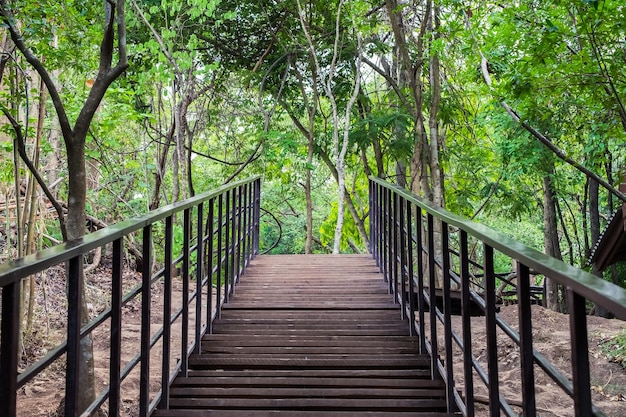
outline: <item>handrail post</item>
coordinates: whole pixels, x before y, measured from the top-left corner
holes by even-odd
[[[398,252],[399,230],[397,214],[399,195],[392,191],[392,197],[390,201],[391,205],[390,214],[391,234],[390,236],[393,242],[390,246],[391,256],[390,254],[391,268],[391,273],[390,278],[394,281],[391,290],[394,295],[394,301],[397,305],[400,303],[398,287]]]
[[[218,195],[218,205],[217,228],[217,237],[216,276],[216,318],[221,318],[221,308],[222,300],[221,302],[222,270],[222,256],[223,246],[222,242],[223,232],[223,194]]]
[[[400,279],[401,308],[402,312],[401,317],[403,320],[407,318],[406,310],[407,292],[407,282],[406,278],[407,260],[407,232],[405,218],[405,208],[406,200],[398,195],[398,200],[399,204],[397,209],[399,222],[398,228],[400,232],[399,235],[399,242],[400,250],[399,248],[400,262],[400,273],[401,281]]]
[[[439,378],[438,365],[437,367],[438,355],[437,319],[436,308],[437,310],[436,295],[435,247],[434,224],[434,217],[429,213],[427,216],[427,223],[428,231],[427,235],[428,243],[428,262],[429,284],[429,312],[430,326],[431,364],[431,370],[433,379]]]
[[[215,204],[215,198],[212,198],[209,202],[207,221],[208,236],[207,255],[207,273],[208,277],[207,292],[207,310],[206,314],[207,318],[207,333],[212,334],[213,330],[212,316],[213,312],[213,278],[214,274],[213,272],[214,266],[213,261],[214,257],[213,253],[214,249],[214,238],[215,232],[214,228],[215,222],[214,214]]]
[[[166,217],[165,232],[164,274],[163,315],[162,352],[161,383],[162,392],[159,407],[161,409],[169,409],[169,381],[170,361],[171,339],[171,320],[172,288],[172,256],[173,232],[172,216]]]
[[[575,412],[575,417],[584,417],[592,415],[592,402],[590,388],[590,378],[587,325],[585,298],[568,288],[568,297],[571,343],[572,377],[573,381]]]
[[[229,301],[230,289],[229,291],[230,279],[230,266],[231,232],[231,224],[230,220],[231,212],[231,190],[225,192],[224,229],[224,255],[223,259],[224,265],[224,302],[226,305]]]
[[[417,272],[417,281],[418,287],[417,291],[418,295],[417,303],[418,315],[419,316],[418,323],[420,346],[420,353],[425,354],[427,351],[425,329],[425,308],[424,285],[423,233],[423,219],[421,209],[417,204],[415,207],[415,220],[416,242]]]
[[[237,229],[236,225],[237,219],[237,199],[238,189],[234,188],[232,191],[231,198],[230,232],[230,246],[229,253],[230,274],[229,278],[230,284],[229,295],[234,294],[235,279],[236,273],[236,258],[237,236]]]
[[[80,358],[81,342],[80,332],[81,328],[82,280],[83,275],[82,270],[82,256],[80,255],[69,259],[67,280],[68,284],[68,294],[67,298],[68,304],[68,310],[67,329],[68,335],[67,340],[66,373],[65,416],[72,417],[83,411],[77,409],[78,405],[78,399],[77,397],[81,362]]]
[[[368,202],[369,200],[370,222],[370,252],[372,256],[376,261],[376,266],[378,266],[378,258],[376,255],[376,242],[375,238],[376,234],[376,218],[378,209],[375,204],[376,198],[376,185],[373,180],[368,180],[369,189]]]
[[[525,265],[518,261],[517,266],[518,281],[517,285],[519,320],[520,348],[520,361],[522,381],[522,398],[525,405],[524,412],[524,417],[535,417],[536,411],[534,373],[533,344],[532,346],[532,316],[530,292],[530,277],[529,268]]]
[[[390,198],[391,192],[387,187],[382,191],[384,192],[383,209],[383,219],[384,221],[382,243],[383,241],[383,276],[384,280],[388,283],[388,293],[391,294],[392,292],[392,284],[389,269],[390,271],[390,265],[389,261],[390,255],[390,246],[389,242],[390,238],[390,217],[391,217],[389,212],[390,208]]]
[[[253,257],[254,248],[253,247],[253,238],[255,228],[254,213],[254,192],[255,188],[254,183],[251,183],[248,188],[248,204],[247,208],[248,214],[247,244],[248,251],[247,256],[247,265],[249,265]]]
[[[254,186],[254,224],[253,243],[254,241],[253,250],[253,258],[259,254],[259,248],[260,240],[259,242],[260,220],[260,179],[256,179]]]
[[[447,412],[452,414],[455,410],[454,389],[455,385],[454,382],[452,340],[452,323],[451,312],[452,308],[451,295],[450,260],[449,241],[449,235],[448,224],[441,220],[441,240],[443,291],[444,335],[445,359]]]
[[[490,417],[500,417],[499,385],[498,366],[497,338],[496,329],[496,298],[495,294],[496,288],[496,279],[494,269],[494,249],[486,243],[483,245],[485,289],[486,310],[485,315],[486,319],[487,351],[488,372],[489,394],[489,411]]]
[[[20,284],[19,281],[3,287],[2,292],[2,309],[1,332],[0,347],[1,345],[0,358],[0,415],[10,417],[15,417],[17,412],[16,403],[17,379],[18,355],[18,343],[20,327],[19,312]]]
[[[202,327],[202,308],[203,304],[202,295],[202,290],[204,278],[204,264],[205,260],[203,255],[204,253],[204,226],[203,222],[204,218],[204,203],[200,203],[197,208],[196,218],[197,226],[196,232],[197,236],[196,255],[196,294],[195,327],[195,340],[194,353],[200,353],[201,349]],[[211,297],[211,288],[212,284],[209,275],[209,279],[207,282],[207,291],[208,297]]]
[[[467,417],[474,417],[474,400],[473,375],[471,325],[471,309],[469,263],[469,254],[468,235],[466,231],[460,230],[460,273],[461,289],[462,327],[463,354],[465,402]]]
[[[245,218],[245,209],[243,206],[244,201],[243,196],[245,192],[244,187],[240,186],[237,193],[238,197],[237,220],[237,239],[236,270],[236,283],[239,283],[240,277],[242,273],[242,230],[243,222]]]
[[[248,265],[248,244],[249,228],[248,221],[249,223],[248,212],[248,199],[249,195],[248,188],[249,188],[247,182],[243,187],[242,215],[242,240],[241,245],[242,243],[242,274],[244,273]]]
[[[122,300],[123,246],[123,237],[113,241],[112,270],[111,299],[110,349],[110,369],[109,415],[119,415],[121,402],[120,400],[121,388],[120,374],[121,360],[122,322]]]
[[[140,357],[141,355],[140,376],[140,402],[139,406],[140,412],[140,417],[148,417],[150,413],[149,407],[150,401],[150,346],[151,332],[150,328],[151,318],[151,303],[152,253],[151,249],[152,243],[152,226],[149,225],[143,228],[142,249],[142,261],[143,259],[141,298],[142,310],[141,314]]]
[[[184,210],[183,215],[183,241],[182,296],[182,316],[181,331],[182,335],[181,348],[181,373],[186,378],[188,370],[188,353],[187,355],[189,340],[189,304],[190,270],[191,213],[191,209],[189,208]],[[196,303],[199,299],[200,294],[196,294]]]
[[[414,337],[417,332],[415,325],[415,312],[416,308],[415,301],[415,283],[414,258],[413,253],[414,251],[413,238],[412,204],[407,199],[406,204],[406,217],[407,253],[408,275],[409,297],[409,325],[410,335]]]

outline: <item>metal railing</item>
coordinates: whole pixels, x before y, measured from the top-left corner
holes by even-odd
[[[65,354],[65,416],[78,416],[77,397],[81,388],[78,384],[81,364],[80,347],[82,340],[107,323],[109,327],[110,347],[109,383],[81,415],[94,415],[108,401],[108,415],[120,415],[122,381],[139,365],[139,416],[149,416],[155,408],[168,408],[169,386],[178,374],[186,375],[189,355],[200,350],[202,336],[211,330],[211,323],[221,306],[233,293],[235,284],[259,249],[260,177],[254,177],[227,185],[87,235],[81,240],[66,243],[0,266],[1,309],[0,364],[0,416],[11,417],[16,415],[17,391]],[[67,332],[64,340],[35,363],[18,373],[18,341],[20,330],[19,306],[21,279],[58,265],[64,265],[67,272]],[[81,290],[83,286],[82,258],[91,251],[109,244],[112,246],[111,291],[111,305],[86,324],[82,325],[80,319],[82,313]],[[124,294],[122,290],[125,237],[141,232],[143,264],[141,284]],[[122,361],[122,331],[124,324],[122,309],[134,300],[141,305],[140,350],[128,361]],[[155,330],[152,291],[157,284],[163,292],[159,327]],[[172,352],[172,325],[180,319],[182,339],[179,352]],[[174,306],[173,286],[176,270],[180,270],[181,299],[180,306]],[[157,226],[162,233],[163,250],[153,250]],[[151,267],[157,263],[163,267],[154,273]],[[159,386],[158,392],[153,389],[155,381]],[[182,244],[178,233],[182,227]],[[154,379],[160,373],[160,382]],[[160,349],[153,349],[158,342]]]
[[[626,319],[626,290],[517,242],[484,226],[448,212],[399,187],[370,176],[370,217],[371,251],[405,317],[410,317],[411,333],[418,337],[421,352],[431,354],[433,377],[444,379],[447,389],[447,407],[450,412],[460,411],[466,417],[474,417],[474,374],[488,389],[489,416],[500,416],[501,412],[510,417],[518,415],[500,392],[499,382],[498,337],[505,336],[518,346],[520,354],[519,369],[521,373],[523,416],[536,416],[535,365],[540,368],[572,399],[576,416],[603,416],[602,412],[592,404],[591,396],[586,301],[608,308],[617,318]],[[533,347],[531,304],[533,300],[530,289],[531,270],[566,287],[571,339],[571,381]],[[496,254],[516,263],[518,310],[518,331],[498,315],[495,295],[496,277],[494,262]],[[486,358],[481,364],[472,350],[470,307],[471,302],[478,304],[485,314]],[[470,243],[478,246],[481,256],[485,293],[481,296],[470,287],[472,264],[475,260],[470,259]],[[460,330],[453,330],[450,293],[453,286],[461,289],[461,315],[455,323]],[[437,308],[435,289],[439,281],[443,289],[443,308]],[[463,380],[463,390],[456,389],[455,377]],[[461,359],[454,363],[454,349],[461,350]],[[451,250],[451,245],[458,246],[456,251]]]

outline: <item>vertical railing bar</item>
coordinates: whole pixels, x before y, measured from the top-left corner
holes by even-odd
[[[224,245],[225,253],[223,258],[224,266],[224,304],[229,302],[230,289],[229,291],[230,279],[230,267],[229,263],[230,255],[230,223],[231,210],[230,206],[231,202],[231,193],[228,189],[225,194],[225,208],[224,213],[225,217],[224,221],[225,225],[225,231]]]
[[[255,189],[254,202],[255,200],[254,209],[254,216],[255,214],[253,241],[254,242],[253,259],[259,252],[259,244],[260,216],[260,179],[255,180]]]
[[[452,311],[451,298],[450,255],[449,244],[449,237],[448,224],[441,220],[441,240],[443,291],[444,327],[445,362],[446,380],[446,391],[447,409],[448,413],[455,413],[455,403],[454,394],[455,390],[453,366],[453,355],[452,326],[451,309]]]
[[[69,259],[68,272],[68,291],[67,298],[68,308],[67,331],[66,382],[65,405],[65,416],[74,416],[78,414],[83,410],[77,410],[78,404],[78,398],[80,363],[80,350],[81,346],[80,329],[81,328],[80,311],[82,303],[82,254]]]
[[[231,195],[231,215],[230,219],[231,223],[231,236],[230,245],[231,247],[229,251],[230,253],[230,288],[229,293],[230,295],[234,294],[234,288],[235,278],[237,273],[236,266],[236,258],[237,236],[237,228],[236,224],[237,220],[237,212],[238,188],[233,188]]]
[[[173,220],[172,215],[166,217],[165,232],[164,272],[163,317],[162,350],[161,387],[161,399],[158,408],[165,409],[169,409],[169,386],[170,364],[171,342],[171,325],[172,295],[172,270],[173,266],[172,261],[173,227]]]
[[[474,417],[474,398],[473,377],[471,331],[470,277],[469,274],[469,255],[468,236],[466,231],[460,230],[460,272],[462,305],[461,303],[462,313],[463,353],[464,375],[465,404],[467,415],[464,417]]]
[[[248,232],[248,182],[243,187],[243,208],[242,219],[243,225],[242,256],[242,274],[245,273],[248,263],[248,249],[247,242],[249,233]]]
[[[377,192],[377,184],[370,179],[369,181],[372,192],[369,197],[369,202],[370,220],[372,224],[370,227],[370,243],[372,246],[372,255],[375,260],[377,266],[380,272],[380,266],[378,256],[378,249],[377,245],[378,237],[378,229],[376,221],[378,217]]]
[[[195,338],[194,353],[200,353],[201,349],[202,327],[202,308],[203,302],[202,291],[204,276],[204,234],[203,211],[204,203],[200,203],[197,207],[196,219],[197,225],[196,234],[197,232],[196,261],[196,294],[195,327]],[[211,280],[209,276],[207,293],[209,298],[211,295]]]
[[[494,267],[494,249],[484,242],[484,265],[485,287],[486,315],[487,354],[489,386],[489,413],[491,417],[500,416],[499,386],[498,367],[497,336],[496,331],[496,296],[495,298],[496,285]]]
[[[384,272],[384,233],[384,224],[383,220],[384,218],[383,214],[384,206],[384,194],[385,190],[381,187],[379,187],[377,196],[378,200],[378,224],[377,228],[378,234],[378,248],[379,270],[383,274],[383,278],[385,281]]]
[[[387,281],[389,294],[393,294],[393,284],[391,274],[391,264],[392,260],[391,253],[391,249],[392,245],[390,243],[392,238],[391,225],[391,191],[387,187],[385,190],[385,235],[384,239],[385,245],[385,278]]]
[[[570,326],[572,370],[572,376],[574,393],[573,397],[574,399],[575,417],[581,417],[592,416],[592,403],[590,385],[589,353],[586,308],[586,303],[585,298],[568,288],[568,302]]]
[[[376,266],[380,269],[379,249],[378,242],[380,231],[378,222],[380,214],[380,206],[378,203],[378,184],[370,180],[373,194],[370,199],[371,201],[370,206],[370,216],[372,223],[370,231],[370,243],[372,246],[372,253],[376,261]]]
[[[385,267],[384,263],[385,251],[384,244],[385,246],[385,219],[384,215],[385,199],[385,189],[380,185],[378,195],[378,214],[379,218],[378,223],[378,248],[379,266],[385,280],[386,280],[385,273]]]
[[[517,269],[518,281],[517,285],[519,320],[520,352],[520,362],[522,382],[522,398],[524,405],[524,417],[534,417],[536,413],[535,384],[534,379],[534,362],[532,332],[532,318],[529,267],[517,261]]]
[[[438,349],[436,303],[436,281],[435,262],[434,219],[432,214],[428,213],[427,218],[427,222],[428,232],[427,236],[428,242],[428,261],[429,283],[429,304],[430,332],[431,336],[430,340],[431,348],[431,370],[433,379],[439,378],[438,371]]]
[[[373,181],[368,180],[368,195],[369,211],[370,215],[369,216],[370,236],[369,250],[372,255],[375,260],[376,258],[375,251],[373,242],[374,230],[374,208],[372,203],[374,196],[374,192]]]
[[[152,225],[143,227],[142,250],[143,265],[142,274],[141,302],[142,306],[141,321],[141,356],[140,379],[140,402],[139,406],[140,410],[139,417],[148,417],[150,413],[150,392],[149,388],[150,382],[150,346],[151,332],[150,328],[151,316],[151,286],[152,270],[151,272],[152,258],[151,248],[152,244]]]
[[[242,262],[241,263],[242,249],[242,224],[244,215],[243,213],[244,209],[242,205],[243,201],[243,188],[244,187],[240,186],[237,193],[238,197],[237,222],[237,242],[236,269],[237,273],[236,278],[236,283],[239,283],[240,277],[242,272],[241,268]]]
[[[419,319],[418,321],[420,354],[427,354],[426,344],[425,325],[425,309],[424,286],[424,275],[423,244],[423,221],[421,209],[419,206],[415,205],[415,220],[416,242],[417,269],[418,299],[418,312]]]
[[[399,216],[400,244],[399,254],[400,256],[400,274],[401,280],[400,284],[401,290],[400,289],[401,299],[401,311],[402,309],[401,318],[403,320],[407,318],[406,311],[407,290],[406,271],[406,261],[407,257],[406,238],[407,237],[405,219],[405,212],[404,208],[407,203],[403,197],[399,197],[398,206]]]
[[[110,337],[110,360],[109,371],[110,375],[109,402],[109,415],[120,415],[120,404],[121,383],[120,379],[121,363],[122,317],[122,299],[123,247],[123,237],[113,241],[112,266],[111,295]]]
[[[20,281],[2,287],[2,305],[0,350],[0,415],[10,417],[15,417],[17,412],[17,403],[16,399],[17,395],[18,358],[19,350],[18,343],[20,327],[19,312],[19,301],[21,297],[20,290]]]
[[[251,261],[254,254],[253,238],[254,236],[254,184],[251,184],[248,188],[248,260],[247,262],[249,266]]]
[[[397,211],[399,195],[393,191],[391,203],[392,204],[390,212],[391,234],[390,236],[392,240],[391,249],[391,254],[390,258],[391,262],[391,276],[393,280],[393,286],[392,290],[394,295],[394,301],[396,304],[400,303],[398,287],[398,240],[399,240]]]
[[[410,335],[413,336],[417,333],[417,329],[415,327],[415,292],[414,261],[413,250],[414,252],[413,237],[412,204],[407,199],[406,204],[406,223],[407,245],[407,254],[409,297],[409,309],[410,313],[409,318]]]
[[[182,325],[181,331],[182,335],[181,348],[181,376],[186,377],[188,369],[188,354],[187,354],[189,343],[189,305],[190,273],[190,252],[191,230],[191,208],[188,208],[183,211],[183,257],[182,280]],[[197,293],[196,302],[200,299],[200,294]]]
[[[213,255],[213,251],[215,234],[214,227],[214,215],[215,197],[209,201],[207,221],[208,235],[208,246],[207,251],[208,255],[207,260],[208,288],[207,286],[207,306],[206,310],[207,320],[207,333],[212,335],[213,329],[213,322],[212,318],[213,306]]]
[[[387,196],[388,190],[385,188],[383,188],[381,194],[381,219],[380,232],[381,264],[381,271],[383,275],[383,279],[386,284],[388,282],[387,271],[387,227],[388,217],[386,214],[386,210]]]
[[[222,259],[223,244],[222,240],[223,232],[223,219],[224,193],[218,195],[218,207],[217,230],[217,256],[216,260],[217,264],[216,275],[216,319],[221,317],[221,301],[222,268],[223,264]]]
[[[372,180],[373,185],[374,195],[372,198],[372,208],[370,208],[371,215],[374,221],[374,225],[373,234],[371,230],[371,239],[374,243],[373,242],[374,250],[374,254],[379,272],[383,269],[381,267],[380,256],[380,246],[379,242],[381,233],[379,220],[381,207],[379,203],[379,184],[375,183]]]

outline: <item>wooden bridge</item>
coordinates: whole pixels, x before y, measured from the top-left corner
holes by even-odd
[[[263,256],[253,262],[213,326],[213,333],[203,338],[201,352],[190,356],[188,375],[175,378],[170,392],[169,409],[155,411],[156,417],[210,416],[408,416],[446,416],[445,386],[440,378],[433,378],[428,355],[420,355],[416,338],[409,335],[409,321],[401,319],[400,308],[390,295],[374,260],[368,256]]]
[[[66,417],[95,415],[103,409],[111,416],[122,415],[122,385],[132,372],[139,373],[138,417],[336,416],[343,417],[370,416],[474,416],[474,384],[482,384],[488,389],[489,417],[519,414],[500,393],[498,339],[504,337],[518,347],[523,415],[536,416],[534,371],[537,366],[574,402],[572,413],[577,416],[603,416],[591,401],[586,308],[588,301],[601,305],[626,320],[626,290],[536,251],[484,227],[437,208],[402,189],[375,178],[370,178],[370,213],[371,255],[327,255],[259,256],[261,185],[258,177],[228,185],[91,234],[77,242],[69,242],[0,267],[1,310],[0,349],[0,416],[17,417],[18,392],[54,363],[63,360],[66,377],[64,400]],[[66,265],[68,285],[67,339],[24,369],[18,368],[19,304],[22,278],[60,264]],[[533,348],[531,304],[537,302],[530,288],[530,270],[567,286],[570,326],[572,367],[569,379]],[[81,323],[82,257],[100,247],[109,247],[111,259],[111,305],[88,323]],[[108,383],[86,407],[80,405],[83,341],[103,328],[110,333],[110,358]],[[496,290],[498,274],[493,264],[496,253],[516,263],[516,287],[520,321],[513,326],[499,317]],[[123,293],[124,239],[130,235],[142,242],[143,265],[160,264],[156,271],[145,267],[140,285]],[[141,307],[141,346],[130,360],[122,360],[123,307],[134,301]],[[471,308],[478,308],[484,316],[485,349],[478,354],[472,351]],[[183,228],[183,245],[174,245],[175,227]],[[479,276],[484,285],[483,293],[476,293],[471,284]],[[460,310],[452,304],[453,289],[460,291]],[[162,303],[154,312],[153,294],[157,289]],[[173,340],[173,325],[181,327],[180,339]],[[157,231],[163,248],[153,251]],[[476,249],[477,259],[470,257],[470,243]]]

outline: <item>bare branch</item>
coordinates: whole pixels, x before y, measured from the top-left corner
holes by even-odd
[[[229,183],[241,172],[251,163],[253,162],[260,157],[261,154],[259,153],[258,152],[261,147],[264,143],[266,141],[262,140],[257,144],[257,146],[256,147],[248,159],[230,176],[224,181],[224,185]]]

